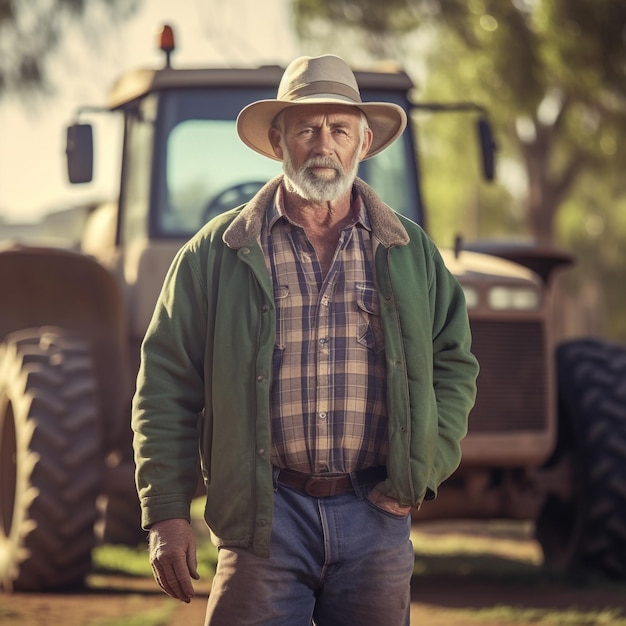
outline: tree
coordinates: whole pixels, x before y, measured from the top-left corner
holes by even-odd
[[[607,0],[387,0],[383,4],[377,0],[293,0],[297,26],[301,37],[319,36],[321,21],[334,25],[332,30],[347,29],[361,34],[360,47],[376,58],[388,56],[406,60],[410,36],[434,31],[445,44],[431,47],[428,63],[433,82],[453,81],[459,94],[487,102],[501,128],[517,150],[526,172],[528,183],[526,202],[529,227],[534,237],[541,242],[553,242],[555,216],[582,174],[613,167],[618,157],[625,158],[626,149],[616,138],[626,130],[626,41],[623,30],[626,19],[626,3]]]
[[[70,21],[84,19],[90,16],[101,18],[102,14],[112,19],[121,19],[129,17],[136,9],[141,0],[0,0],[0,98],[8,93],[51,89],[46,72],[46,60],[58,45],[65,28]]]

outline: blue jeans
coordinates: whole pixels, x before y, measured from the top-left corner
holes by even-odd
[[[236,548],[220,548],[217,569],[209,598],[205,626],[236,626],[259,625],[284,626],[310,626],[313,622],[318,626],[408,626],[410,610],[410,581],[415,560],[410,538],[410,515],[400,518],[380,510],[367,500],[366,493],[349,493],[323,498],[315,498],[279,484],[275,492],[273,524],[269,559],[257,557],[245,550]]]

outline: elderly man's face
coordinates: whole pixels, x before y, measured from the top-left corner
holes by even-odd
[[[276,153],[283,161],[284,172],[298,194],[311,201],[324,202],[337,200],[351,189],[360,161],[367,152],[371,143],[371,133],[359,111],[351,107],[336,105],[309,105],[286,109],[279,118],[278,128],[271,131],[270,135]]]

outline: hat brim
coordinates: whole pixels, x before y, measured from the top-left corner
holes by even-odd
[[[335,94],[329,97],[319,96],[292,102],[276,100],[261,100],[244,107],[237,118],[237,131],[240,138],[247,146],[259,153],[274,160],[282,160],[275,154],[269,138],[269,131],[273,121],[280,112],[290,107],[324,104],[346,105],[361,110],[366,116],[373,135],[372,144],[364,160],[376,155],[387,147],[401,135],[407,124],[407,117],[403,108],[393,103],[362,102],[358,104],[351,100],[343,100]]]

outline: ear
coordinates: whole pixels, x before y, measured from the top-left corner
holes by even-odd
[[[373,133],[369,127],[365,129],[363,142],[360,153],[359,158],[361,160],[366,156],[369,151],[372,144],[373,138]]]
[[[275,127],[271,127],[268,132],[268,136],[274,152],[279,159],[283,161],[284,154],[283,150],[281,146],[281,135],[279,131]]]

